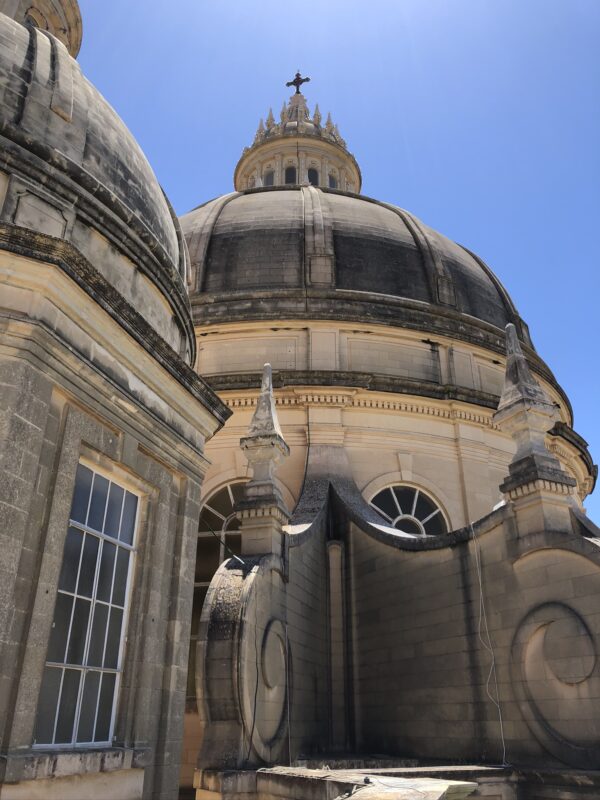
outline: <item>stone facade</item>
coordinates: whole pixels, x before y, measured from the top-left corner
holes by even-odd
[[[243,523],[241,560],[229,559],[216,573],[203,608],[197,665],[197,688],[205,734],[196,777],[197,797],[206,799],[231,796],[218,776],[225,770],[239,770],[240,777],[261,764],[293,764],[307,760],[351,762],[348,754],[382,753],[397,757],[506,765],[493,787],[477,776],[469,791],[490,798],[592,797],[573,775],[542,791],[533,772],[562,769],[597,770],[599,752],[596,600],[599,588],[598,530],[579,509],[573,495],[575,484],[544,445],[544,431],[553,423],[554,407],[532,377],[515,339],[510,339],[507,374],[497,419],[521,443],[512,459],[503,504],[480,519],[445,536],[418,537],[386,526],[358,491],[345,446],[311,442],[303,489],[290,523],[267,541],[261,558],[252,546],[248,555]],[[267,774],[262,785],[246,786],[248,796],[302,796],[319,773],[291,770],[278,790]],[[412,796],[400,781],[396,786],[398,798]],[[402,775],[399,769],[387,774],[383,765],[373,775]],[[516,764],[522,770],[519,778],[511,772]],[[545,423],[531,423],[538,413]],[[254,525],[248,542],[257,539]]]
[[[16,22],[1,13],[0,84],[0,420],[0,798],[170,798],[177,797],[201,482],[208,467],[203,445],[229,416],[227,409],[192,368],[195,346],[184,282],[188,254],[176,220],[146,160],[116,114],[85,79],[60,40],[52,36],[50,4],[34,3],[30,10],[47,13],[47,27],[37,18],[24,28],[19,3],[11,10]],[[114,503],[126,493],[138,509],[127,542],[107,522]],[[89,516],[75,516],[76,482],[81,474],[92,475],[99,494],[91,495]],[[91,520],[91,506],[111,486],[99,523]],[[83,549],[79,566],[70,574],[74,541]],[[103,601],[102,577],[111,562],[108,601]],[[66,619],[68,650],[56,654]],[[91,731],[83,733],[84,719],[94,706]],[[61,684],[55,697],[48,687],[59,675]],[[56,4],[68,16],[77,4]],[[93,657],[92,648],[103,640],[105,649]],[[66,602],[73,610],[69,618],[61,612]],[[43,733],[41,720],[54,720]],[[78,49],[77,37],[68,46]]]
[[[196,685],[190,689],[184,785],[188,785],[197,752],[196,797],[315,797],[364,789],[365,777],[399,797],[569,798],[595,796],[600,730],[594,709],[599,700],[596,614],[597,530],[582,508],[598,474],[583,439],[573,430],[570,401],[534,348],[528,329],[503,286],[481,258],[441,236],[401,208],[322,185],[287,186],[276,160],[294,138],[299,151],[326,159],[331,145],[309,118],[303,97],[295,94],[276,125],[271,113],[235,169],[235,192],[203,205],[181,218],[190,253],[190,290],[197,340],[196,366],[233,412],[231,420],[206,447],[212,462],[204,486],[203,525],[220,526],[220,535],[237,549],[216,571],[209,585],[197,583],[192,648]],[[255,492],[254,457],[244,458],[258,412],[269,406],[290,453],[273,472],[260,467],[262,494]],[[465,771],[462,785],[444,784],[464,762],[502,765],[498,772]],[[258,390],[265,361],[275,389],[268,404]],[[244,497],[234,508],[219,505],[226,486]],[[422,760],[447,764],[431,776]],[[406,767],[420,784],[404,785]],[[260,179],[275,164],[272,186]],[[586,770],[586,789],[571,770]],[[263,442],[256,450],[266,459],[270,451]],[[427,536],[431,518],[438,533]]]
[[[82,39],[76,0],[0,4],[0,613],[0,800],[176,798],[180,788],[202,800],[394,794],[400,800],[485,797],[489,800],[567,800],[599,796],[600,700],[597,599],[600,588],[599,533],[582,506],[597,475],[585,441],[574,431],[570,401],[539,354],[508,293],[484,261],[398,207],[360,196],[361,172],[337,127],[297,91],[276,121],[271,111],[235,168],[234,191],[177,218],[136,141],[73,60]]]

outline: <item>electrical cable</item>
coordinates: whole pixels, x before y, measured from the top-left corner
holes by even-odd
[[[491,661],[486,684],[486,692],[488,697],[496,707],[498,712],[501,739],[503,751],[502,764],[503,767],[511,766],[506,759],[506,745],[504,733],[503,720],[498,687],[495,655],[489,630],[483,592],[483,588],[482,573],[478,540],[475,531],[472,521],[469,525],[471,532],[471,537],[474,544],[475,562],[478,579],[480,600],[479,605],[478,637],[481,643],[491,656]],[[494,679],[496,698],[493,697],[490,691],[490,682],[493,674]],[[485,627],[485,631],[487,639],[487,645],[483,638],[481,630],[482,620]]]
[[[379,785],[384,789],[395,790],[404,789],[412,792],[422,797],[427,798],[430,793],[414,786],[398,786],[398,778],[390,778],[394,783],[387,782],[380,777],[372,774],[370,774],[364,778],[368,778],[368,782],[361,785],[355,784],[350,791],[336,797],[335,800],[346,800],[357,795],[361,791],[365,789],[371,788],[375,785]],[[402,779],[407,780],[404,776],[398,776]]]
[[[224,548],[232,557],[243,565],[245,565],[245,563],[239,556],[235,554],[227,544],[225,540],[220,537],[213,529],[208,520],[205,521],[208,527],[213,536],[217,539]]]
[[[415,793],[423,797],[428,798],[429,792],[417,788],[413,786],[398,786],[397,782],[394,783],[386,782],[382,777],[371,774],[367,776],[370,782],[364,785],[368,786],[374,783],[378,784],[387,789],[405,789]],[[411,780],[402,775],[398,777],[404,780]],[[399,778],[390,778],[391,781],[397,781]]]
[[[292,766],[291,745],[291,729],[290,706],[290,690],[291,688],[289,676],[289,649],[288,626],[286,621],[285,629],[286,671],[286,697],[287,711],[288,733],[288,754],[289,766]]]

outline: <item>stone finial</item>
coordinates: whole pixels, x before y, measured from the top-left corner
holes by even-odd
[[[242,524],[242,553],[277,552],[280,548],[281,526],[289,521],[289,512],[277,486],[274,475],[276,467],[289,453],[289,448],[283,438],[277,415],[272,380],[272,372],[270,364],[264,364],[261,389],[256,408],[248,430],[248,435],[240,439],[240,445],[246,456],[252,473],[251,479],[244,487],[244,495],[236,509]]]
[[[263,136],[265,131],[265,128],[263,119],[261,117],[255,136],[255,142],[259,141]]]
[[[251,439],[258,437],[278,437],[281,443],[288,452],[289,450],[284,442],[278,419],[275,402],[272,379],[272,369],[270,364],[266,363],[263,368],[261,387],[261,391],[258,399],[257,406],[251,421],[248,432],[248,436],[240,441],[247,442]]]
[[[507,358],[504,383],[498,408],[498,412],[522,400],[548,408],[548,413],[557,418],[555,406],[533,376],[522,351],[514,324],[510,323],[506,327],[506,348]]]
[[[280,112],[280,121],[282,124],[286,121],[287,117],[287,105],[284,101],[282,108]]]
[[[516,443],[517,451],[509,467],[509,475],[500,488],[505,493],[542,481],[563,486],[573,486],[576,482],[563,471],[559,461],[546,447],[545,436],[559,418],[556,406],[532,375],[520,345],[514,324],[507,324],[506,330],[507,359],[504,384],[499,404],[493,419],[500,428],[510,434]]]
[[[310,117],[309,109],[304,95],[300,94],[295,94],[290,99],[288,107],[287,118],[290,121],[302,122],[308,120]]]
[[[275,121],[273,113],[272,108],[269,108],[269,111],[266,120],[266,128],[269,129],[273,127],[275,123]]]
[[[333,134],[337,142],[345,148],[346,147],[346,143],[340,133],[339,128],[337,124],[336,123],[333,127]]]
[[[318,104],[317,105],[316,103],[314,112],[313,119],[315,125],[319,126],[321,125],[322,117]]]
[[[334,128],[334,125],[332,119],[330,111],[327,116],[326,125],[325,124],[326,129],[328,132],[332,132]]]

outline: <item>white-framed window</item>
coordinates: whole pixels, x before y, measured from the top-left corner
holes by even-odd
[[[112,742],[116,704],[123,661],[134,547],[139,509],[139,496],[94,469],[80,463],[77,470],[68,530],[64,550],[51,632],[38,703],[34,747],[66,747],[107,745]]]
[[[274,186],[274,170],[270,169],[264,173],[263,184],[265,187]]]
[[[420,488],[408,485],[394,485],[379,491],[369,502],[390,525],[404,532],[419,535],[439,535],[448,533],[448,525],[441,508],[437,502]]]

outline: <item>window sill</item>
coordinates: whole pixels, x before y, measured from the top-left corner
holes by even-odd
[[[6,768],[4,779],[5,783],[15,783],[28,780],[37,780],[144,767],[147,763],[148,750],[141,748],[119,748],[114,746],[101,748],[58,750],[44,750],[38,749],[20,754],[12,753],[6,754]]]

